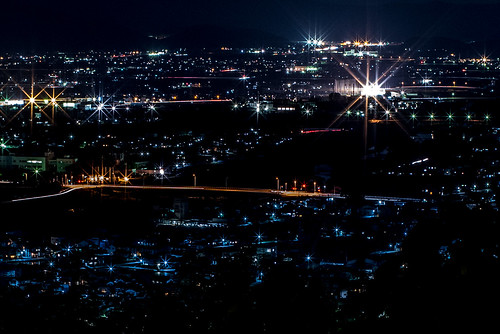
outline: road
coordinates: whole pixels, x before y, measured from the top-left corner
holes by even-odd
[[[139,186],[127,185],[113,185],[104,184],[100,185],[66,185],[62,191],[58,193],[32,197],[20,198],[11,200],[10,202],[16,202],[43,199],[62,196],[76,190],[102,188],[122,189],[155,190],[172,190],[222,192],[244,193],[248,193],[279,196],[288,198],[301,197],[309,197],[332,198],[342,199],[346,198],[342,195],[334,193],[298,191],[281,191],[269,189],[247,188],[216,187],[200,186],[172,186],[150,185]],[[380,196],[372,195],[366,195],[365,200],[373,201],[394,202],[419,202],[423,200],[417,198],[403,197]]]

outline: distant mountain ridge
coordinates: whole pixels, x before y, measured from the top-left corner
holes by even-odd
[[[463,58],[479,58],[485,56],[491,58],[500,57],[500,40],[467,41],[467,42],[445,37],[435,37],[423,39],[421,38],[416,37],[408,39],[404,43],[404,47],[411,50],[409,51],[414,53],[419,51],[428,53],[430,52],[441,56],[448,55],[452,52]]]
[[[257,47],[255,48],[270,46],[285,46],[289,41],[283,37],[256,29],[244,28],[230,28],[214,25],[197,25],[188,27],[166,35],[156,41],[156,45],[167,48],[177,48],[181,47],[192,48],[219,48],[224,46],[229,47]]]
[[[208,2],[193,0],[189,3],[151,0],[143,0],[140,4],[126,2],[89,0],[80,3],[78,8],[71,2],[60,0],[52,0],[48,2],[27,2],[9,1],[2,3],[2,23],[5,28],[0,31],[0,52],[12,51],[27,52],[101,49],[107,50],[148,49],[158,47],[184,47],[251,46],[278,45],[289,40],[299,40],[316,33],[330,40],[346,40],[358,37],[389,41],[405,41],[417,35],[421,40],[443,37],[464,42],[474,41],[491,49],[489,41],[500,39],[500,26],[497,22],[500,11],[500,3],[448,3],[444,1],[415,2],[409,1],[363,1],[341,2],[326,0],[287,0],[286,4],[281,1],[255,0],[251,2],[226,1]],[[160,35],[167,37],[162,39],[147,38]]]

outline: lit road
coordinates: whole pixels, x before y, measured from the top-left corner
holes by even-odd
[[[23,201],[40,199],[56,197],[60,196],[65,195],[75,190],[78,190],[78,188],[72,187],[65,189],[64,190],[60,192],[55,194],[51,194],[38,196],[23,198],[14,199],[9,202],[19,202]]]
[[[104,184],[102,185],[66,185],[64,190],[58,193],[39,196],[15,199],[14,199],[9,202],[17,202],[51,198],[65,195],[75,190],[103,188],[139,190],[172,190],[197,191],[220,192],[245,193],[268,195],[274,195],[288,198],[301,197],[314,197],[345,199],[345,196],[339,194],[333,193],[298,191],[281,191],[269,189],[247,188],[216,187],[198,186],[171,186],[149,185],[140,186],[126,185],[110,185]],[[365,200],[373,201],[394,202],[419,202],[422,200],[417,198],[403,197],[379,196],[366,195]]]

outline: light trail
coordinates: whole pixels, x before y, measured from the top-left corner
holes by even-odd
[[[339,194],[333,193],[299,191],[280,191],[272,189],[246,188],[207,187],[201,186],[151,186],[113,185],[67,185],[65,190],[58,193],[39,196],[15,199],[6,202],[16,202],[43,199],[52,198],[65,195],[76,190],[104,188],[124,189],[145,190],[178,190],[199,191],[224,192],[247,193],[270,195],[275,195],[288,198],[293,197],[311,197],[330,198],[345,199],[345,197]],[[403,197],[367,195],[364,200],[377,201],[386,201],[397,202],[401,201],[406,202],[419,202],[423,200],[418,198]]]
[[[207,103],[226,102],[232,102],[232,100],[230,99],[204,99],[198,100],[200,99],[196,99],[194,100],[173,100],[169,101],[153,102],[155,104],[166,104],[185,103]]]
[[[39,196],[23,198],[15,199],[14,199],[9,202],[16,202],[33,200],[49,198],[57,197],[60,196],[65,195],[75,190],[77,190],[80,188],[68,188],[58,193],[54,194],[43,195]]]

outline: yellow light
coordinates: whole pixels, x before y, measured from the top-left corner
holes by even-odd
[[[35,101],[35,98],[31,97],[29,100],[32,105]]]

